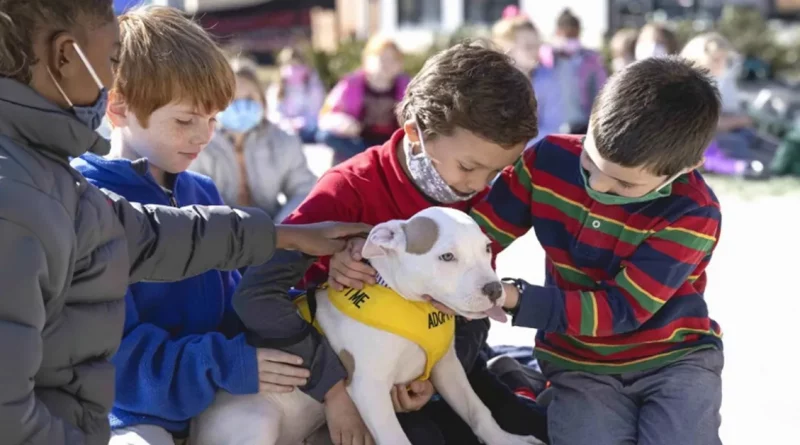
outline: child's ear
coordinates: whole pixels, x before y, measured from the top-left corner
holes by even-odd
[[[420,136],[418,131],[418,127],[414,120],[407,120],[403,125],[403,129],[408,139],[411,143],[416,144],[420,142]]]
[[[130,111],[122,95],[112,89],[109,93],[109,99],[106,114],[107,117],[114,128],[120,128],[128,126],[128,120]]]

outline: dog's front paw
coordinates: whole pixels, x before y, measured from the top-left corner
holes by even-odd
[[[546,445],[542,441],[533,436],[520,436],[506,433],[502,436],[492,440],[485,440],[486,445]]]

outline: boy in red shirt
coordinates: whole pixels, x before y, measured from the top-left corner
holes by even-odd
[[[423,209],[436,205],[467,211],[484,196],[487,187],[500,170],[517,161],[527,142],[537,136],[536,101],[529,81],[506,56],[491,49],[471,44],[459,44],[432,57],[410,84],[397,112],[401,127],[384,146],[374,147],[327,172],[303,203],[283,222],[293,224],[331,220],[352,221],[376,224],[395,219],[406,219]],[[372,443],[344,387],[346,372],[329,344],[298,315],[287,297],[287,289],[300,278],[313,261],[288,252],[279,252],[269,263],[248,271],[234,297],[235,308],[252,334],[254,345],[271,345],[303,357],[312,374],[308,384],[300,389],[325,403],[328,426],[336,444]],[[493,412],[501,427],[512,433],[544,436],[544,419],[487,371],[478,353],[488,336],[488,320],[461,321],[457,328],[456,350],[477,393]],[[394,402],[402,423],[412,442],[430,444],[446,443],[479,444],[470,430],[443,401],[427,403],[435,391],[430,382],[415,382],[408,387],[400,386],[391,391]],[[304,276],[303,284],[324,283],[330,277],[332,286],[359,285],[344,276],[343,269],[354,265],[348,252],[340,256],[315,262]],[[364,282],[375,282],[368,266],[363,265]],[[360,251],[358,242],[352,244],[353,252]]]

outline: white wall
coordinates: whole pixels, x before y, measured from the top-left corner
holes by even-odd
[[[549,38],[555,32],[555,22],[558,16],[565,7],[569,7],[581,20],[583,28],[583,41],[588,47],[599,48],[602,44],[603,37],[608,27],[609,10],[607,0],[520,0],[521,9],[529,15],[545,36]],[[442,22],[439,26],[399,27],[397,19],[397,0],[380,0],[380,31],[396,39],[398,43],[404,50],[411,51],[426,48],[432,41],[436,34],[447,34],[459,28],[463,23],[463,0],[425,0],[427,1],[442,1]]]

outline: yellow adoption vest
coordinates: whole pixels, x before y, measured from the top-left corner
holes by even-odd
[[[419,380],[428,380],[433,367],[446,353],[454,340],[455,332],[455,322],[454,317],[437,310],[428,302],[409,301],[387,287],[379,285],[366,285],[363,290],[359,290],[348,288],[338,291],[329,287],[324,287],[333,306],[346,315],[362,323],[403,337],[420,346],[426,352],[426,366]],[[311,318],[306,298],[305,294],[296,299],[295,303],[301,316],[308,322]],[[321,328],[315,319],[314,324],[316,329],[322,333]]]

